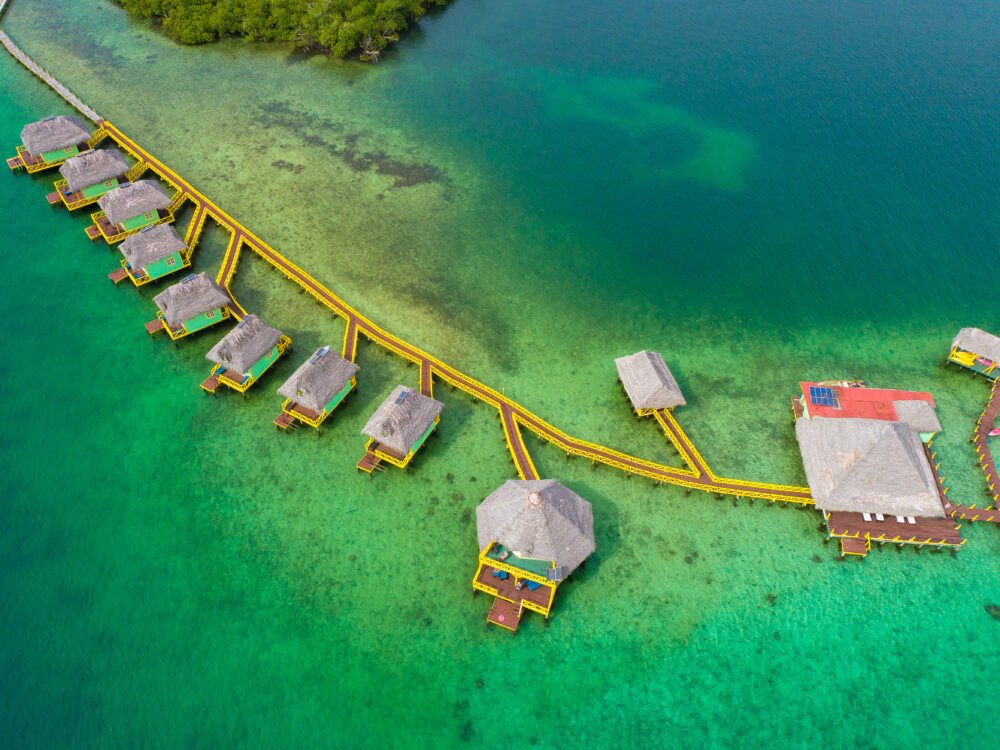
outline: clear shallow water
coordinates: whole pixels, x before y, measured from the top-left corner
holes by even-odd
[[[973,527],[959,557],[884,551],[861,564],[834,562],[810,512],[737,504],[626,479],[537,447],[536,463],[594,501],[600,550],[586,571],[565,587],[549,627],[532,617],[514,640],[484,629],[486,599],[471,597],[475,503],[512,472],[494,415],[444,388],[444,428],[413,471],[365,480],[352,469],[363,445],[358,431],[384,391],[417,372],[362,346],[362,387],[322,437],[274,434],[275,388],[295,365],[286,361],[247,400],[198,394],[214,332],[175,347],[144,334],[153,292],[115,289],[102,278],[115,261],[82,236],[83,221],[45,206],[46,179],[0,178],[9,271],[0,282],[0,309],[11,333],[3,366],[0,547],[4,737],[11,746],[442,746],[497,741],[499,707],[516,712],[517,744],[557,747],[569,736],[594,745],[912,746],[915,742],[986,747],[998,726],[987,706],[998,676],[997,624],[983,608],[999,601],[996,529]],[[109,5],[15,0],[5,28],[82,95],[260,233],[378,320],[509,392],[568,430],[672,461],[655,428],[630,419],[614,383],[612,357],[643,347],[663,349],[690,399],[680,419],[718,472],[778,481],[802,481],[787,405],[798,379],[848,376],[935,392],[946,429],[938,444],[952,491],[974,502],[983,492],[967,439],[987,391],[983,383],[939,367],[950,337],[961,323],[996,328],[988,270],[998,230],[995,132],[997,15],[992,5],[841,7],[838,15],[816,6],[648,4],[610,11],[597,4],[545,6],[460,2],[428,21],[387,65],[366,68],[236,43],[179,49]],[[248,257],[235,282],[239,298],[293,335],[299,355],[342,335],[341,326]],[[22,123],[60,110],[55,98],[10,61],[0,64],[0,141],[12,148]],[[223,238],[209,233],[196,264],[219,262]]]

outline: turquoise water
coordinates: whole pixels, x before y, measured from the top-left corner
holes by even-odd
[[[247,398],[199,394],[216,328],[175,346],[144,333],[156,289],[116,289],[104,279],[115,257],[83,236],[84,222],[45,205],[48,179],[0,176],[7,272],[0,279],[0,311],[9,335],[0,374],[0,488],[1,736],[6,747],[455,746],[504,741],[519,747],[605,746],[992,747],[999,626],[984,609],[1000,602],[997,529],[965,526],[968,545],[955,557],[885,549],[861,563],[835,561],[813,513],[685,493],[570,460],[530,440],[538,466],[594,502],[599,552],[560,592],[550,624],[530,616],[516,637],[484,626],[488,602],[469,590],[475,563],[474,505],[512,473],[495,414],[442,387],[443,424],[407,474],[357,475],[365,418],[396,382],[416,382],[416,370],[362,343],[358,388],[323,433],[276,434],[277,386],[305,353],[343,336],[342,326],[252,258],[242,260],[235,286],[241,302],[293,336],[297,355],[280,362]],[[363,67],[234,41],[197,49],[178,48],[108,3],[14,1],[4,28],[77,91],[254,229],[377,320],[508,392],[568,431],[674,463],[655,426],[631,418],[615,384],[612,357],[644,347],[664,350],[690,402],[678,415],[716,471],[763,480],[802,482],[787,402],[800,379],[850,377],[934,392],[945,427],[938,448],[952,492],[972,503],[985,498],[968,439],[987,392],[985,383],[940,366],[958,325],[998,328],[989,270],[1000,223],[996,109],[998,12],[994,4],[809,4],[586,3],[458,2],[431,18],[379,67]],[[13,149],[22,123],[63,109],[56,98],[9,60],[0,62],[0,142]],[[226,239],[212,228],[194,257],[196,272],[219,264]]]

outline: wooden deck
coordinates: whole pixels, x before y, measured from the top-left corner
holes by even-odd
[[[158,317],[145,324],[145,329],[151,336],[164,329],[164,324],[161,318]]]
[[[61,195],[58,191],[54,191],[46,194],[46,200],[50,206],[56,206],[62,204],[62,200]]]
[[[122,281],[128,278],[128,273],[124,268],[120,268],[108,274],[108,279],[117,286]],[[146,324],[147,329],[150,333],[154,333],[156,330],[150,331],[149,327],[151,323]]]
[[[913,525],[904,520],[900,523],[895,516],[886,515],[883,521],[877,521],[873,514],[871,521],[866,521],[861,513],[833,511],[828,514],[827,525],[831,535],[838,536],[859,534],[862,539],[868,534],[873,542],[919,545],[926,544],[952,546],[959,546],[964,543],[957,524],[951,518],[916,517]]]
[[[492,606],[487,616],[488,623],[494,624],[514,632],[518,629],[521,617],[519,606],[503,599],[499,598],[495,598]]]
[[[843,555],[854,555],[863,557],[867,555],[870,547],[868,540],[862,537],[856,538],[850,537],[840,539],[841,550]]]
[[[361,460],[357,463],[357,469],[370,474],[379,467],[381,460],[380,458],[370,451],[367,451]]]
[[[295,421],[294,417],[290,414],[284,411],[282,411],[274,420],[275,426],[283,430],[287,430],[294,425]]]
[[[219,378],[213,374],[204,380],[201,384],[202,389],[209,393],[215,393],[219,385]]]
[[[7,158],[6,161],[8,167],[11,171],[15,171],[20,169],[25,166],[19,155],[15,157]]]
[[[495,589],[499,596],[518,602],[525,600],[544,608],[549,609],[551,588],[543,584],[533,592],[525,586],[517,590],[514,575],[511,575],[505,580],[493,575],[494,568],[484,565],[477,576],[477,582],[488,587]]]

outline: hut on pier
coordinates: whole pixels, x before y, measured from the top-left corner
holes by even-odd
[[[55,192],[49,195],[49,202],[54,205],[60,201],[69,209],[73,210],[97,202],[102,195],[126,183],[129,167],[121,152],[116,149],[100,149],[81,154],[66,161],[59,170],[64,179],[54,182]]]
[[[12,169],[22,168],[31,173],[55,167],[90,147],[91,132],[85,122],[79,118],[61,115],[50,117],[25,125],[21,132],[22,145],[17,148],[17,156],[8,160],[8,166]]]
[[[998,366],[1000,362],[1000,338],[977,328],[961,328],[953,340],[948,360],[963,367],[967,368],[992,380],[996,380],[1000,374]]]
[[[644,350],[629,356],[622,357],[615,360],[619,378],[636,413],[641,416],[660,410],[669,409],[685,405],[685,400],[678,384],[664,360],[661,354]]]
[[[405,468],[439,423],[442,403],[413,389],[398,384],[369,419],[362,432],[369,438],[366,444],[366,455],[359,467],[367,471],[362,465],[369,456],[373,456],[375,466],[381,459],[401,468]]]
[[[98,205],[101,211],[92,216],[97,232],[87,231],[90,237],[102,236],[110,243],[117,242],[145,227],[155,224],[172,221],[173,217],[168,209],[171,204],[171,199],[157,181],[147,179],[123,185],[107,193],[98,199]]]
[[[163,329],[171,339],[176,340],[213,325],[230,317],[229,305],[230,301],[229,295],[212,279],[205,272],[192,274],[176,284],[171,286],[153,298],[159,311],[156,319],[147,325],[147,329],[151,334]]]
[[[159,224],[147,227],[125,239],[118,248],[123,256],[122,267],[135,286],[140,286],[190,266],[190,254],[188,248],[172,226],[168,224]]]
[[[329,345],[319,349],[293,373],[278,390],[279,395],[285,397],[280,415],[274,421],[279,428],[287,429],[297,421],[319,429],[322,423],[356,385],[356,375],[359,370],[358,365],[335,352]]]
[[[207,391],[214,392],[220,383],[241,393],[246,392],[280,357],[291,346],[291,340],[277,329],[268,325],[255,315],[251,314],[245,317],[210,350],[205,357],[214,364],[210,376],[201,386]]]
[[[477,532],[480,551],[477,570],[472,582],[473,588],[495,596],[487,621],[516,632],[523,610],[535,611],[549,618],[557,587],[596,550],[592,505],[557,481],[549,480],[509,480],[487,497],[477,508]]]

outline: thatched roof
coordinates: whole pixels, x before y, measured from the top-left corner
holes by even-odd
[[[555,566],[565,566],[564,575],[568,575],[582,563],[596,548],[592,507],[590,503],[555,480],[509,480],[487,497],[477,508],[477,532],[480,550],[492,541],[498,542],[520,557],[554,562]]]
[[[67,182],[67,186],[71,192],[76,192],[93,185],[112,179],[122,177],[128,171],[129,167],[121,153],[116,149],[102,149],[85,153],[67,160],[59,169],[61,175]]]
[[[229,304],[230,300],[225,291],[213,280],[205,272],[190,275],[178,283],[169,287],[152,299],[161,311],[169,325],[176,327],[200,315]]]
[[[914,431],[918,433],[935,433],[941,431],[941,426],[933,404],[925,400],[916,399],[912,400],[902,400],[892,401],[898,419],[906,424]]]
[[[127,220],[149,211],[167,208],[171,201],[169,197],[157,181],[153,180],[139,180],[139,181],[119,187],[103,195],[98,202],[99,207],[104,211],[109,222],[116,226]]]
[[[224,366],[226,369],[246,375],[252,366],[273,348],[278,342],[281,336],[281,332],[265,323],[253,313],[245,317],[230,331],[207,353],[206,358],[215,363]]]
[[[1000,362],[1000,338],[977,328],[962,328],[953,340],[952,345],[964,351],[976,354],[995,362]]]
[[[43,119],[43,120],[25,125],[21,132],[21,141],[29,153],[35,155],[84,143],[90,138],[90,131],[85,122],[76,117],[69,117],[60,115]]]
[[[327,345],[318,350],[292,374],[290,378],[278,389],[277,393],[319,413],[333,397],[341,391],[360,369],[357,365],[336,353]]]
[[[420,437],[424,434],[441,412],[444,404],[408,387],[399,384],[374,413],[365,426],[362,433],[401,455],[407,455]]]
[[[129,263],[133,270],[145,270],[147,266],[164,259],[186,248],[186,246],[173,227],[167,224],[159,224],[144,229],[138,233],[127,238],[120,246],[121,253]]]
[[[661,354],[644,350],[633,355],[619,358],[615,360],[620,380],[623,384],[635,410],[672,408],[685,405],[685,400],[675,379],[666,364]]]
[[[921,443],[915,432],[905,422],[864,419],[799,418],[796,422],[796,434],[809,486],[818,508],[830,511],[866,512],[908,516],[943,517],[944,513],[933,473]]]

